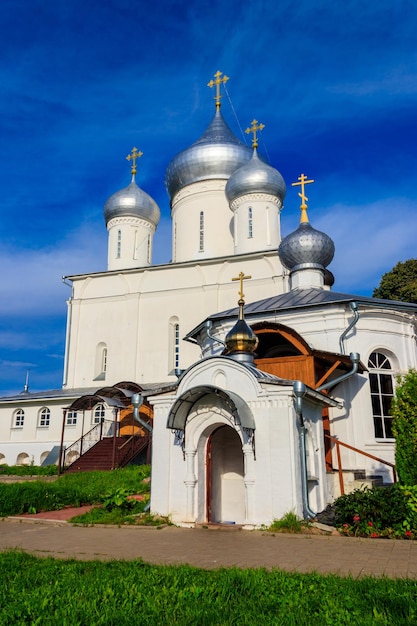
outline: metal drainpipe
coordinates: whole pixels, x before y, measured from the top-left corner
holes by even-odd
[[[151,426],[141,419],[139,413],[139,408],[143,403],[143,398],[141,394],[136,393],[132,395],[131,400],[134,409],[133,414],[135,420],[139,423],[146,429],[147,429],[150,434],[150,439],[152,436],[153,430]],[[145,507],[143,512],[148,512],[150,509],[150,500]]]
[[[330,387],[332,387],[345,380],[351,377],[358,372],[359,365],[360,359],[360,353],[350,353],[350,357],[349,357],[352,362],[352,369],[348,372],[333,380],[323,384],[315,390],[319,392]]]
[[[295,410],[299,423],[300,458],[301,464],[302,497],[303,501],[304,518],[309,519],[313,518],[317,515],[310,507],[309,503],[308,486],[307,461],[306,450],[306,430],[302,410],[303,398],[306,392],[306,385],[300,381],[295,381],[293,384],[293,389],[295,397],[295,403],[294,401]]]
[[[207,320],[205,324],[208,338],[223,345],[224,346],[226,345],[224,341],[219,339],[215,337],[210,334],[210,331],[212,327],[212,322],[209,320]]]
[[[340,354],[345,354],[344,340],[347,335],[351,329],[355,326],[359,318],[358,305],[356,301],[352,301],[349,305],[351,310],[354,315],[354,319],[350,322],[348,326],[345,330],[341,335],[339,339]]]

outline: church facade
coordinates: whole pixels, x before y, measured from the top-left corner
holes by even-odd
[[[287,189],[281,174],[257,153],[257,134],[262,128],[255,119],[248,130],[253,134],[252,149],[238,140],[225,122],[220,107],[220,87],[225,78],[219,72],[211,82],[216,91],[214,117],[198,141],[175,156],[168,165],[165,182],[170,199],[172,223],[172,263],[152,266],[152,247],[160,216],[159,206],[136,182],[139,153],[135,148],[129,156],[132,178],[130,184],[110,197],[103,208],[108,234],[108,271],[66,277],[73,287],[68,304],[66,347],[62,389],[0,398],[0,463],[42,463],[62,442],[68,447],[102,420],[108,427],[132,409],[129,398],[139,389],[153,423],[151,509],[180,523],[227,522],[258,526],[293,510],[308,517],[321,510],[342,490],[377,481],[388,483],[393,481],[394,441],[391,428],[390,404],[397,374],[417,366],[415,305],[332,292],[332,275],[327,269],[334,255],[332,238],[310,226],[304,189],[311,181],[300,175],[301,221],[295,231],[282,240],[280,229],[280,215]],[[116,401],[114,389],[123,390],[123,403]],[[76,401],[87,396],[95,399],[85,405]],[[237,277],[240,281],[238,308],[237,302]]]

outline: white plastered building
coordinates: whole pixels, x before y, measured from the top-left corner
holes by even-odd
[[[108,234],[108,271],[65,277],[73,284],[68,309],[63,389],[35,393],[29,392],[0,399],[0,463],[41,462],[61,441],[63,413],[78,397],[128,381],[141,388],[154,410],[152,510],[187,524],[210,521],[231,521],[252,525],[264,524],[292,509],[300,514],[324,508],[340,491],[334,437],[352,447],[340,449],[346,489],[375,480],[392,482],[392,470],[377,459],[394,462],[394,443],[391,430],[390,403],[397,374],[416,366],[416,306],[332,292],[329,265],[335,249],[330,238],[311,227],[303,207],[301,225],[281,242],[280,215],[287,187],[280,173],[234,136],[223,117],[217,100],[215,115],[199,140],[173,158],[164,177],[171,204],[172,230],[172,263],[152,266],[152,251],[160,214],[157,204],[137,185],[135,164],[130,185],[111,196],[103,208]],[[245,282],[245,319],[259,340],[253,364],[232,357],[225,350],[225,338],[237,322],[235,278],[241,273],[252,278]],[[63,440],[67,446],[105,415],[112,421],[115,408],[105,400],[85,413],[66,412]],[[305,419],[306,472],[300,449],[300,423]],[[303,400],[298,402],[293,380],[304,383]]]

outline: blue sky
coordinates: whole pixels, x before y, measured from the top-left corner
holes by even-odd
[[[197,139],[208,124],[214,111],[213,94],[206,84],[219,69],[230,77],[227,88],[233,107],[224,95],[222,113],[237,135],[255,117],[265,125],[259,148],[290,184],[303,172],[317,181],[308,191],[311,224],[334,238],[337,253],[330,268],[336,276],[335,290],[370,295],[384,273],[400,260],[416,257],[417,101],[417,5],[411,0],[370,2],[317,0],[188,1],[64,0],[3,0],[1,24],[0,173],[1,204],[0,235],[1,298],[0,303],[0,393],[21,391],[29,367],[31,391],[61,387],[68,287],[62,283],[61,276],[106,269],[107,237],[102,211],[107,196],[130,183],[129,164],[124,159],[134,145],[145,153],[139,163],[137,183],[158,202],[163,215],[155,238],[154,263],[170,261],[170,228],[169,201],[162,181],[170,158]],[[282,215],[282,229],[285,236],[298,225],[298,192],[290,187]]]

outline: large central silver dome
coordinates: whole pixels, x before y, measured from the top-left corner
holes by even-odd
[[[173,158],[168,166],[165,177],[165,184],[171,200],[180,189],[188,185],[202,180],[217,179],[228,179],[233,172],[249,160],[252,155],[252,150],[237,138],[226,123],[220,111],[217,110],[211,122],[199,140]]]

